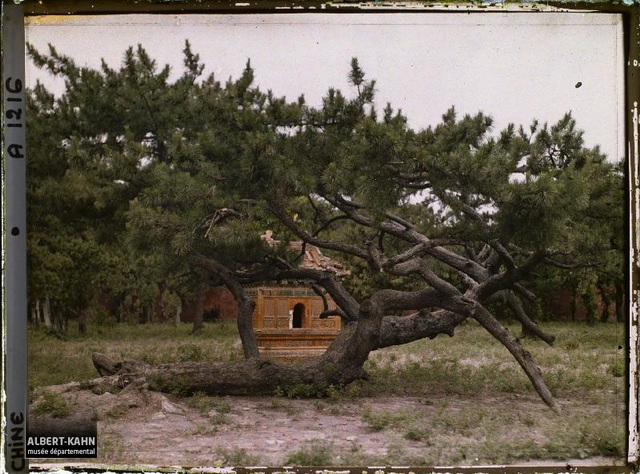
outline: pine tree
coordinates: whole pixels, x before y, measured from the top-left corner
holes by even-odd
[[[294,381],[321,387],[347,384],[364,375],[362,366],[372,350],[454,331],[465,319],[474,319],[513,354],[546,404],[558,408],[529,352],[501,324],[490,309],[504,301],[526,330],[551,344],[554,340],[533,321],[535,296],[529,289],[540,267],[601,268],[608,261],[607,273],[618,274],[618,261],[604,257],[617,230],[590,231],[601,219],[617,218],[621,174],[595,149],[586,148],[570,114],[553,126],[534,124],[526,131],[511,125],[494,136],[491,117],[482,113],[460,117],[452,107],[437,126],[414,131],[401,113],[388,104],[379,115],[375,101],[375,87],[354,58],[349,75],[353,94],[329,89],[320,107],[309,107],[303,97],[290,101],[259,89],[249,61],[239,79],[220,84],[213,76],[202,78],[203,67],[187,42],[183,76],[170,84],[168,66],[160,69],[141,47],[127,50],[121,69],[85,70],[52,50],[46,56],[29,49],[36,63],[66,77],[67,88],[62,98],[54,99],[40,87],[34,90],[33,108],[38,122],[33,133],[49,133],[35,163],[50,163],[58,179],[48,180],[47,171],[37,171],[30,200],[34,213],[31,247],[35,259],[48,239],[36,234],[61,235],[65,245],[50,245],[53,253],[70,261],[68,273],[42,267],[65,281],[49,291],[61,293],[65,284],[77,285],[80,300],[66,304],[84,308],[99,289],[112,287],[140,291],[144,287],[197,287],[203,283],[226,285],[240,307],[238,326],[248,361],[229,365],[208,364],[139,369],[156,389],[168,389],[178,377],[195,391],[238,393],[268,392]],[[303,280],[321,286],[337,303],[346,327],[321,359],[289,367],[261,362],[251,324],[253,303],[244,290],[246,285],[283,279]],[[300,267],[286,244],[293,239],[315,245],[351,266],[356,282],[343,282],[328,272]],[[260,236],[270,228],[284,245],[269,247]],[[48,207],[52,194],[60,193],[59,215]],[[34,272],[33,281],[46,281],[46,273]]]

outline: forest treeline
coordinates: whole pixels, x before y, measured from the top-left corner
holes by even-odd
[[[186,42],[182,75],[170,81],[170,66],[159,66],[142,47],[127,49],[119,69],[82,67],[52,47],[45,53],[28,46],[29,58],[39,67],[64,80],[64,91],[58,96],[37,83],[28,94],[28,263],[29,305],[32,322],[64,331],[70,320],[84,333],[90,320],[99,323],[166,321],[180,317],[181,308],[199,301],[207,286],[224,285],[238,301],[244,329],[251,306],[242,287],[282,279],[303,279],[334,298],[346,323],[357,320],[363,304],[378,294],[399,302],[384,311],[455,311],[454,305],[442,302],[463,297],[497,317],[519,318],[535,334],[535,321],[559,317],[552,304],[561,294],[568,295],[574,317],[581,307],[588,322],[624,319],[625,181],[622,166],[610,163],[598,148],[585,147],[580,130],[569,113],[553,125],[537,123],[494,131],[490,115],[459,116],[453,107],[443,115],[441,123],[423,130],[413,130],[399,109],[375,104],[375,81],[368,79],[355,58],[346,68],[352,90],[328,90],[319,107],[309,106],[302,96],[292,101],[257,88],[249,61],[240,77],[223,81],[203,75],[204,65]],[[352,275],[339,281],[298,268],[300,257],[285,244],[293,239],[317,246],[347,267]],[[271,248],[260,236],[270,229],[283,245]]]

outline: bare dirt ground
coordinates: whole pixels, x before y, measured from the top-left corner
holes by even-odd
[[[399,461],[405,465],[442,465],[453,458],[460,465],[484,464],[482,459],[466,458],[460,455],[460,438],[477,436],[475,432],[441,430],[424,435],[407,436],[406,430],[378,426],[362,413],[403,413],[408,426],[412,421],[412,415],[428,418],[430,412],[446,410],[459,411],[467,409],[472,413],[479,400],[438,400],[414,397],[325,400],[298,400],[283,398],[235,397],[194,399],[179,398],[145,390],[125,390],[117,395],[107,393],[100,395],[83,390],[64,393],[74,413],[93,413],[98,419],[99,458],[90,462],[104,465],[193,466],[290,466],[293,453],[306,453],[306,458],[298,456],[298,464],[310,464],[352,466],[393,465]],[[549,417],[551,412],[536,398],[517,395],[501,395],[492,400],[483,399],[481,403],[492,405],[517,404],[519,410],[532,416]],[[620,460],[604,458],[552,460],[550,462],[575,465],[596,463],[619,464]],[[60,460],[31,461],[33,468],[54,468]],[[85,459],[63,465],[87,465]],[[526,464],[526,459],[519,459],[516,464]],[[472,416],[468,424],[475,423]]]

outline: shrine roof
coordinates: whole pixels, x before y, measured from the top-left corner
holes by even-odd
[[[340,262],[323,254],[319,247],[300,241],[293,241],[289,243],[289,248],[294,251],[300,253],[304,252],[299,267],[325,271],[329,271],[335,274],[339,277],[350,276],[350,271],[343,266]],[[260,237],[271,246],[275,246],[283,242],[273,239],[273,232],[269,230]]]

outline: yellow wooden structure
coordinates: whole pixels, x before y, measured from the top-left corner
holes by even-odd
[[[323,300],[308,286],[266,286],[249,290],[256,304],[254,314],[253,325],[256,333],[261,356],[280,361],[289,361],[321,355],[336,337],[341,328],[341,321],[339,317],[331,317],[324,319],[320,319],[320,314],[325,310]],[[334,309],[336,304],[327,296],[329,308]]]

